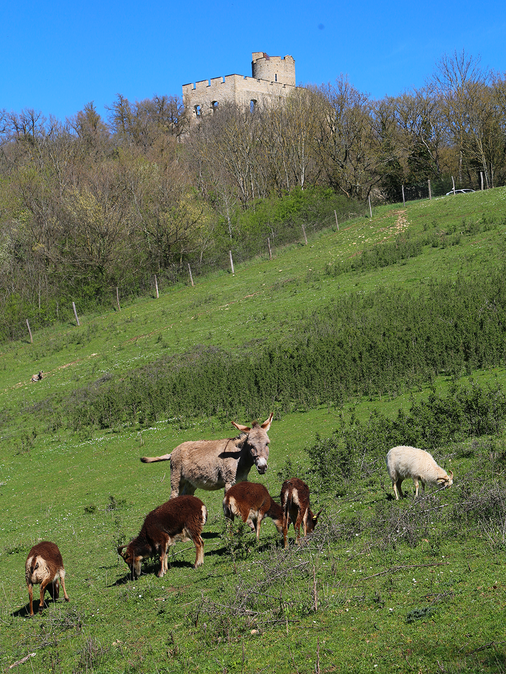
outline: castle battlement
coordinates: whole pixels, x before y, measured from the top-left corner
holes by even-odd
[[[234,74],[202,80],[182,86],[184,107],[192,111],[192,119],[196,120],[200,117],[216,109],[220,103],[231,102],[251,109],[258,105],[278,103],[290,93],[295,87],[295,62],[292,56],[278,57],[270,57],[263,52],[252,52],[252,77]]]

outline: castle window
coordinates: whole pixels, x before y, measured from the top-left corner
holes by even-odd
[[[278,81],[277,77],[278,78],[277,74],[275,74],[275,78],[274,81],[277,82]]]
[[[212,101],[211,106],[213,112],[216,112],[218,109],[218,105],[219,105],[218,101]]]
[[[250,113],[253,113],[255,110],[256,105],[257,101],[253,99],[250,102]]]
[[[195,105],[194,107],[195,115],[197,118],[201,116],[201,106],[199,105]]]

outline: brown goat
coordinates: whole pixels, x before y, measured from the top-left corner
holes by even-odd
[[[43,379],[43,372],[41,371],[38,372],[40,373],[32,375],[31,380],[31,382],[35,382],[39,381]]]
[[[300,478],[292,478],[283,483],[280,496],[282,510],[283,512],[283,529],[284,547],[287,548],[287,533],[291,522],[293,522],[296,533],[296,541],[299,542],[300,536],[300,528],[302,523],[304,537],[313,531],[317,523],[321,510],[317,515],[313,515],[309,502],[309,488]]]
[[[162,577],[168,569],[167,553],[170,546],[179,541],[186,542],[190,540],[194,542],[196,550],[196,560],[194,566],[196,568],[204,563],[204,543],[201,537],[202,528],[207,520],[207,510],[202,500],[190,495],[175,497],[149,513],[145,519],[139,535],[128,544],[118,547],[118,552],[129,566],[134,577],[138,578],[141,574],[141,563],[144,558],[151,557],[159,551],[161,567],[157,577]]]
[[[274,501],[267,490],[262,484],[247,482],[239,482],[230,488],[225,495],[223,502],[223,507],[224,515],[233,522],[235,516],[239,517],[255,532],[258,541],[262,521],[266,516],[272,519],[279,533],[283,534],[283,512],[281,506]]]
[[[64,592],[65,601],[69,601],[65,586],[65,571],[61,554],[56,544],[48,541],[43,541],[31,548],[28,555],[25,566],[25,577],[28,588],[30,609],[30,616],[34,616],[33,605],[33,584],[40,584],[40,592],[39,613],[42,612],[44,605],[44,596],[47,588],[53,600],[59,599],[59,578]]]

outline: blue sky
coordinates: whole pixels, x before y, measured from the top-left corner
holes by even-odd
[[[481,66],[506,73],[506,14],[503,0],[474,1],[410,3],[397,0],[381,3],[364,0],[342,3],[319,0],[283,2],[214,0],[210,3],[179,1],[171,3],[155,0],[146,3],[112,0],[48,0],[44,2],[4,0],[0,5],[0,109],[17,112],[27,107],[61,119],[73,116],[92,100],[103,117],[119,93],[133,101],[164,94],[181,96],[181,84],[232,74],[251,75],[251,52],[261,50],[273,56],[291,55],[295,58],[297,84],[320,84],[333,82],[343,73],[352,85],[375,99],[422,87],[443,55],[463,51],[481,60]]]

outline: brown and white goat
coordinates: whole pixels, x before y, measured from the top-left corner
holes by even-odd
[[[43,372],[41,371],[38,372],[40,373],[32,375],[31,380],[31,382],[35,382],[39,381],[43,379]]]
[[[25,576],[29,594],[30,616],[34,616],[33,605],[33,585],[40,584],[40,593],[39,612],[42,612],[44,605],[44,596],[47,588],[53,600],[59,599],[59,580],[61,580],[65,601],[69,601],[65,586],[65,571],[61,554],[57,545],[49,541],[43,541],[32,547],[27,558],[25,566]]]
[[[262,521],[266,517],[270,517],[273,521],[279,533],[282,534],[283,530],[283,512],[281,506],[274,501],[265,487],[261,484],[244,481],[236,484],[227,491],[223,500],[223,507],[224,515],[233,522],[236,516],[241,518],[243,522],[247,524],[256,535],[258,541]]]
[[[207,508],[201,500],[191,495],[184,495],[171,499],[149,513],[145,519],[139,535],[128,544],[118,547],[118,552],[126,562],[135,578],[141,576],[141,563],[144,558],[152,557],[157,551],[160,555],[161,566],[157,576],[162,578],[168,569],[167,553],[170,546],[179,541],[186,542],[190,540],[194,542],[196,550],[196,560],[194,566],[196,568],[204,563],[204,543],[201,536],[202,529],[207,520]]]
[[[296,533],[296,541],[299,542],[300,536],[300,528],[302,524],[304,537],[313,531],[317,523],[321,511],[315,516],[310,509],[309,496],[309,488],[300,478],[291,478],[283,483],[280,496],[282,510],[283,512],[283,529],[284,547],[287,548],[287,536],[289,525],[293,522]]]

